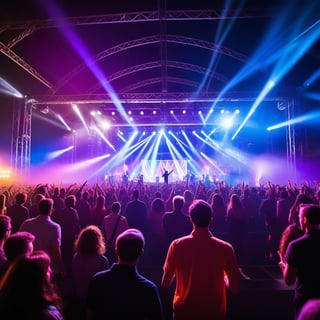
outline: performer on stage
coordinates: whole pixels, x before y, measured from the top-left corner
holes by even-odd
[[[172,169],[169,173],[168,170],[164,170],[164,172],[162,176],[164,179],[164,183],[167,184],[168,184],[168,179],[169,175],[174,171]]]

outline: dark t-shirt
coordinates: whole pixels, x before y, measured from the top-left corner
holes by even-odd
[[[111,268],[105,271],[97,273],[92,279],[89,286],[87,306],[92,311],[94,320],[117,319],[158,319],[163,319],[162,308],[158,290],[155,284],[142,276],[138,272],[134,266],[114,264]]]
[[[138,200],[134,200],[128,203],[125,211],[125,215],[127,219],[130,228],[134,228],[138,229],[144,233],[147,216],[147,209],[146,204],[142,201]]]
[[[163,225],[165,237],[166,244],[168,247],[170,243],[174,240],[181,237],[188,235],[192,232],[193,228],[193,226],[191,222],[189,217],[181,212],[177,211],[172,211],[174,212],[168,212],[164,214],[163,219]]]
[[[288,247],[286,254],[286,260],[289,265],[297,269],[297,278],[294,299],[294,303],[297,309],[300,309],[306,301],[312,298],[320,298],[320,255],[319,251],[320,245],[320,230],[314,230],[307,233],[298,239],[291,242]]]

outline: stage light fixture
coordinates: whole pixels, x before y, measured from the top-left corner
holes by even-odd
[[[182,114],[186,114],[186,110],[184,110],[186,109],[182,110]]]
[[[140,115],[144,115],[144,111],[140,111]]]
[[[174,110],[170,110],[170,114],[174,114]]]
[[[41,113],[46,114],[50,113],[49,112],[49,107],[47,106],[42,105],[38,107],[38,109]]]
[[[157,111],[155,110],[153,110],[153,115],[156,115],[157,113]]]
[[[101,124],[102,129],[105,130],[109,129],[111,126],[110,122],[106,120],[104,121],[102,121]]]
[[[230,117],[223,119],[222,124],[223,127],[227,129],[231,128],[231,127],[233,124],[233,119]]]

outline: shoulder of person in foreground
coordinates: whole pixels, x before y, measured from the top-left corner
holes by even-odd
[[[63,316],[62,315],[58,309],[54,306],[50,305],[44,310],[40,320],[64,320]]]

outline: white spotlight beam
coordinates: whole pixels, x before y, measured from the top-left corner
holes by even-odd
[[[269,131],[277,129],[291,125],[298,123],[304,122],[316,119],[320,117],[320,111],[315,111],[293,119],[268,127],[267,130]]]
[[[72,144],[72,146],[52,152],[49,153],[47,157],[48,160],[52,160],[69,151],[75,148],[74,147]]]
[[[94,129],[103,140],[104,141],[105,141],[108,146],[116,152],[116,149],[115,148],[111,143],[104,135],[96,126]]]
[[[72,104],[72,108],[76,114],[79,118],[86,130],[88,134],[90,133],[89,129],[80,111],[80,110],[76,104]]]
[[[273,80],[269,80],[256,100],[249,111],[249,112],[234,134],[231,139],[234,140],[238,134],[248,121],[256,110],[260,104],[273,87],[274,86],[274,82]]]
[[[202,152],[199,153],[211,164],[219,171],[221,175],[225,175],[225,172],[210,158]]]
[[[70,127],[63,118],[60,114],[56,114],[57,117],[66,128],[68,131],[72,131],[72,129]]]

